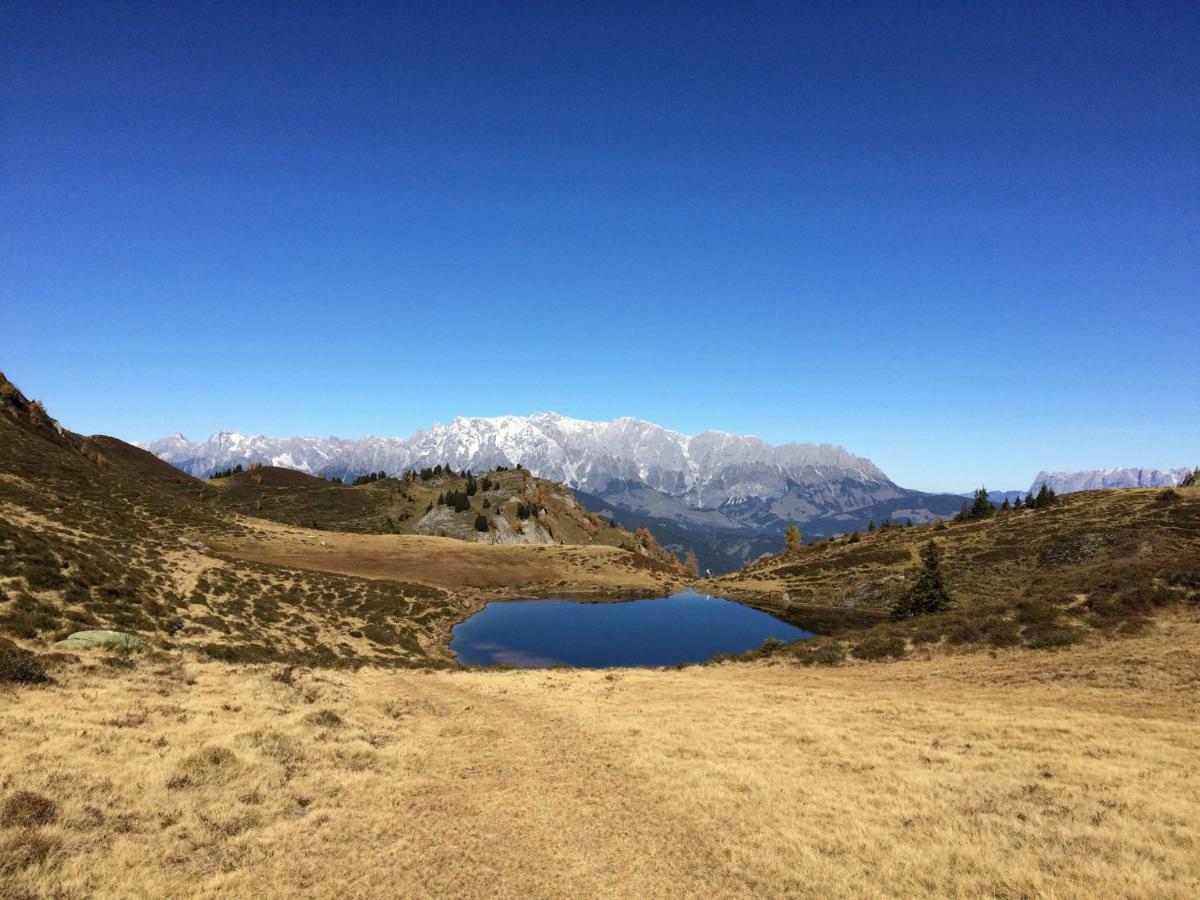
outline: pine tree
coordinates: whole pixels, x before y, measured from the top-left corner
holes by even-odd
[[[953,603],[945,586],[940,566],[942,552],[934,540],[930,540],[921,553],[923,566],[914,585],[902,595],[892,611],[892,618],[897,621],[921,615],[946,611]]]
[[[870,533],[875,531],[876,527],[874,522],[872,518],[869,522],[867,530]]]
[[[1043,482],[1037,494],[1036,503],[1036,507],[1040,509],[1047,508],[1055,503],[1056,499],[1056,493]]]
[[[1011,509],[1011,505],[1009,500],[1006,496],[1000,508],[1003,511],[1007,511]]]
[[[802,544],[802,538],[801,533],[798,527],[794,525],[790,525],[786,528],[785,535],[785,552],[794,552],[800,549]]]
[[[485,515],[481,513],[476,515],[474,522],[474,529],[479,532],[484,532],[488,531],[488,521]]]
[[[684,568],[688,575],[692,577],[699,577],[699,565],[698,560],[693,550],[689,548],[686,555],[684,563]]]
[[[986,487],[982,487],[974,492],[974,499],[968,514],[968,518],[984,518],[992,515],[995,510],[988,497],[988,492]]]
[[[1023,507],[1023,503],[1021,495],[1018,493],[1013,503],[1013,510],[1021,510]]]

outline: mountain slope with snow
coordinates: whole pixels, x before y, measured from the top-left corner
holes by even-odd
[[[587,421],[547,412],[522,417],[458,418],[405,438],[371,436],[355,440],[304,437],[278,438],[219,431],[203,442],[190,442],[180,434],[139,445],[192,475],[203,476],[235,465],[257,463],[292,468],[312,474],[348,478],[368,472],[398,473],[440,464],[476,472],[520,464],[539,477],[566,484],[659,533],[675,534],[671,549],[709,553],[712,567],[728,568],[777,546],[788,523],[809,523],[806,532],[811,538],[865,528],[869,521],[892,517],[920,522],[957,512],[961,498],[909,491],[896,485],[872,462],[833,445],[806,443],[772,445],[758,438],[714,431],[688,436],[639,419]]]
[[[1031,485],[1030,492],[1036,493],[1043,483],[1059,494],[1099,489],[1147,487],[1173,487],[1179,485],[1191,471],[1189,467],[1181,466],[1167,469],[1129,467],[1068,472],[1039,472]]]
[[[282,439],[220,431],[198,444],[179,435],[139,445],[193,475],[203,476],[232,465],[259,462],[317,474],[347,476],[372,471],[398,472],[439,464],[476,471],[520,463],[538,476],[591,492],[605,491],[612,481],[638,482],[654,490],[684,499],[690,507],[714,509],[726,503],[783,497],[792,485],[826,485],[847,480],[885,490],[892,484],[874,464],[837,446],[810,444],[771,445],[762,440],[710,431],[690,437],[632,417],[600,422],[568,418],[550,412],[523,417],[459,418],[406,438],[368,437],[356,440],[295,437]]]

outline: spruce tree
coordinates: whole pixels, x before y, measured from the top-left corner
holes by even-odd
[[[986,487],[982,487],[974,492],[974,499],[968,514],[969,518],[984,518],[993,514],[995,510],[988,497],[988,492]]]
[[[942,551],[934,540],[930,540],[922,551],[922,568],[914,585],[901,596],[892,611],[892,618],[897,621],[921,615],[946,611],[952,604],[951,598],[945,586],[940,567]]]

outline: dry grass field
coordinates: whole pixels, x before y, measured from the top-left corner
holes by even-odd
[[[448,590],[511,596],[515,593],[534,596],[556,591],[603,594],[609,592],[658,595],[687,580],[645,558],[608,545],[504,545],[474,544],[449,538],[408,535],[371,535],[312,531],[256,522],[253,534],[233,540],[213,540],[212,547],[220,553],[239,560],[367,578],[423,584]]]
[[[901,662],[809,669],[790,664],[731,664],[673,671],[359,672],[232,666],[161,653],[127,659],[96,653],[56,671],[57,684],[0,693],[0,894],[6,897],[339,896],[788,896],[1195,897],[1200,889],[1200,626],[1194,611],[1165,614],[1141,637],[1090,641],[1059,652],[935,653]]]

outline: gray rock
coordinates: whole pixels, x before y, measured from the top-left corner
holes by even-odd
[[[99,647],[103,648],[144,649],[148,643],[141,637],[131,634],[108,630],[87,630],[73,633],[63,640],[57,642],[54,646],[65,649],[84,650]]]

